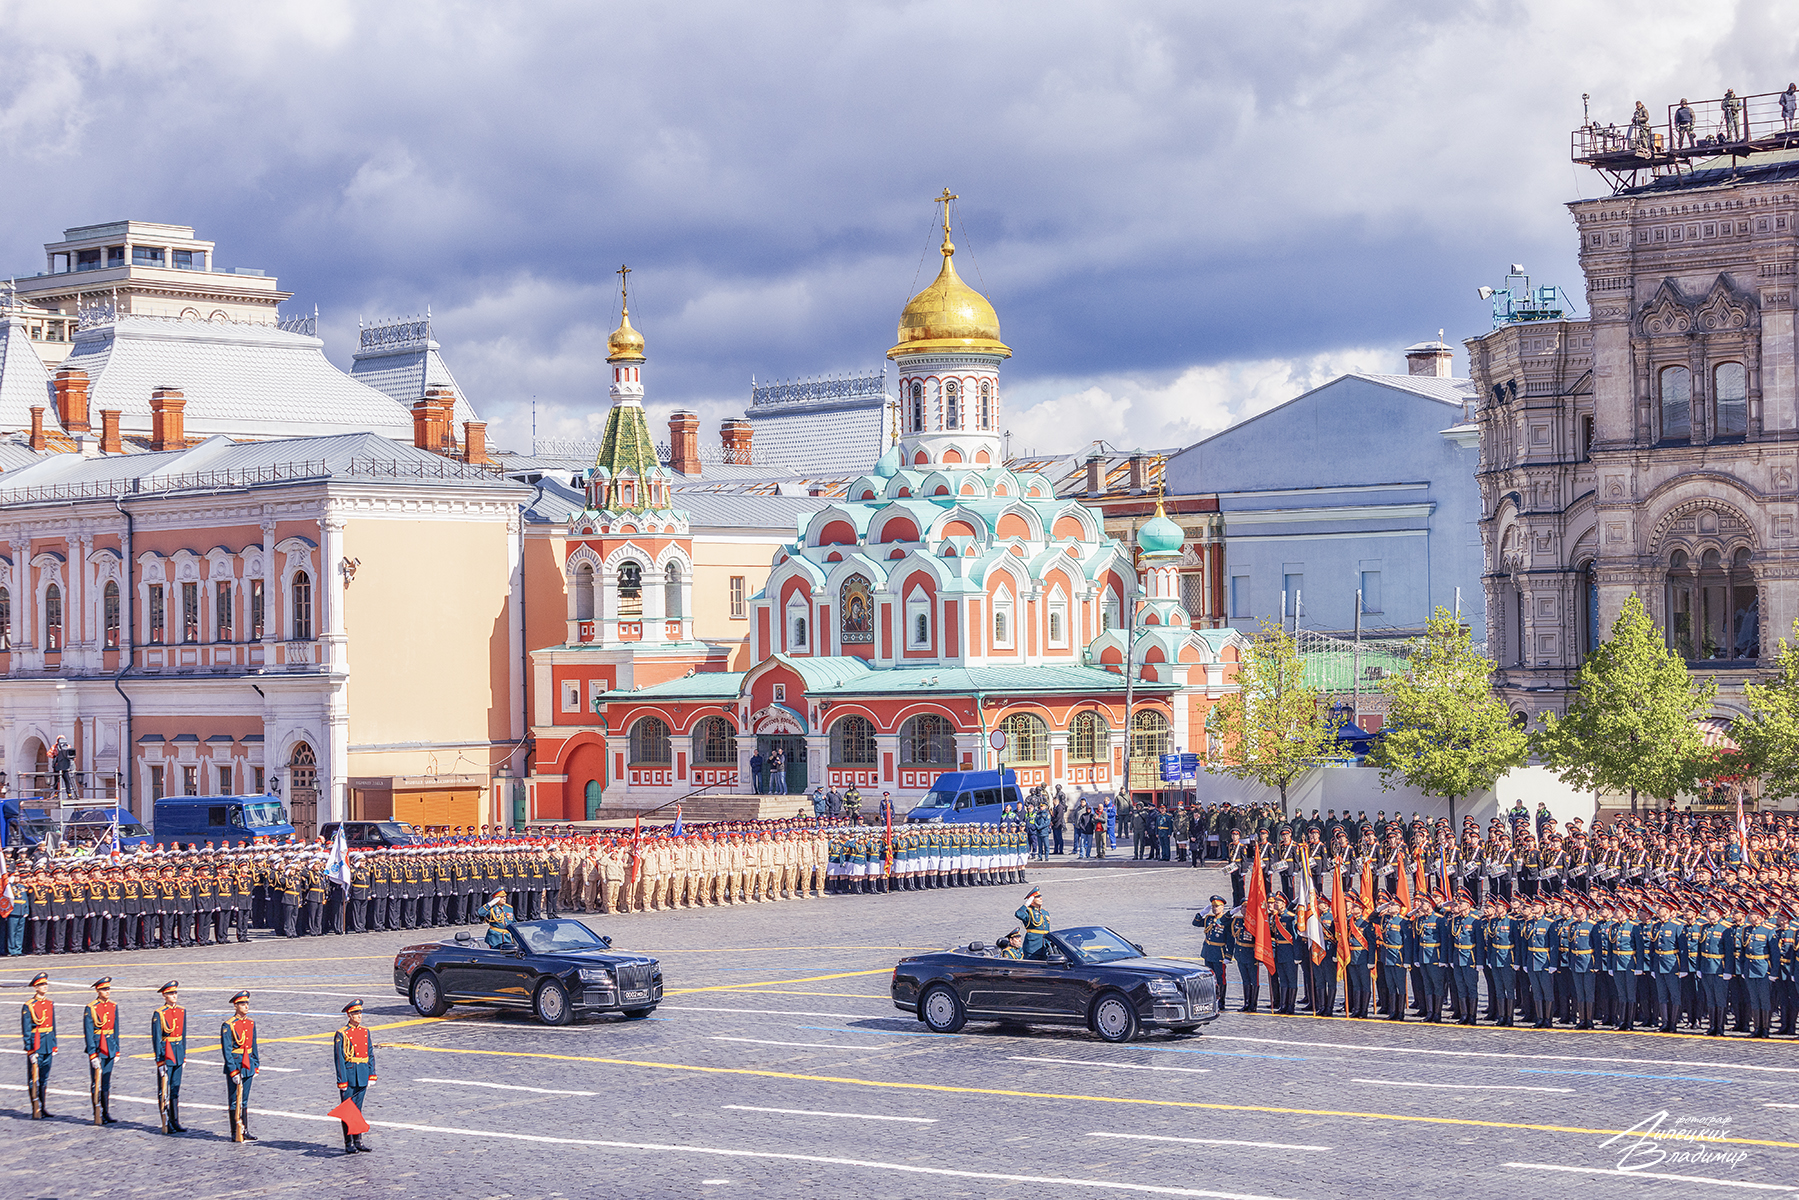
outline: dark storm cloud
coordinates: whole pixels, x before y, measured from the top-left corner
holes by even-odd
[[[220,244],[220,264],[264,267],[323,315],[331,354],[347,362],[357,318],[432,309],[453,368],[504,443],[524,440],[533,395],[546,431],[575,432],[603,402],[603,340],[616,319],[614,268],[633,264],[634,310],[650,344],[652,405],[699,407],[711,421],[744,403],[749,378],[879,367],[904,299],[936,269],[929,197],[946,184],[961,195],[958,266],[993,298],[1016,356],[1007,368],[1014,426],[1040,446],[1092,436],[1156,445],[1240,416],[1285,382],[1350,367],[1396,368],[1398,347],[1446,329],[1452,343],[1486,327],[1473,288],[1520,260],[1553,281],[1578,282],[1564,201],[1600,186],[1567,166],[1566,139],[1588,90],[1602,114],[1622,118],[1637,95],[1779,88],[1794,39],[1767,13],[1636,4],[1033,3],[62,5],[0,4],[0,163],[6,175],[3,262],[30,271],[63,227],[125,217],[188,223]],[[1203,403],[1181,388],[1198,377],[1213,381]]]

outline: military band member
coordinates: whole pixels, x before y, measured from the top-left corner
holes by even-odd
[[[259,1055],[255,1022],[249,1013],[250,994],[241,990],[230,998],[234,1014],[221,1024],[220,1040],[227,1091],[227,1109],[235,1141],[257,1141],[257,1137],[248,1128],[248,1113],[252,1083],[259,1069]]]
[[[47,1107],[47,1088],[50,1070],[57,1045],[55,1006],[49,994],[49,976],[40,971],[29,981],[34,994],[22,1005],[21,1016],[23,1051],[26,1057],[28,1093],[34,1120],[51,1116]]]
[[[90,1085],[93,1103],[95,1124],[104,1125],[116,1123],[110,1115],[109,1104],[113,1071],[119,1048],[117,1010],[110,994],[112,978],[104,977],[94,982],[95,999],[84,1008],[84,1041],[90,1067]]]
[[[359,1112],[363,1110],[367,1088],[377,1081],[373,1041],[369,1031],[362,1023],[363,1006],[361,1000],[353,1000],[342,1009],[347,1017],[346,1026],[336,1032],[334,1039],[334,1059],[339,1097],[353,1102]],[[371,1148],[364,1145],[360,1134],[353,1135],[344,1124],[344,1153],[370,1152]]]
[[[186,1052],[185,1010],[179,1004],[179,982],[172,980],[159,988],[164,1003],[150,1018],[150,1029],[153,1054],[158,1075],[159,1099],[163,1106],[164,1133],[177,1134],[186,1132],[179,1119],[179,1097]]]

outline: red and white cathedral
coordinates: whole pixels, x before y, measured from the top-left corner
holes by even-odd
[[[1138,530],[1134,549],[1104,534],[1096,512],[1057,496],[1046,477],[1007,469],[1002,451],[1000,366],[1009,356],[993,306],[956,274],[946,204],[941,273],[904,308],[890,358],[898,369],[898,429],[892,445],[842,499],[810,515],[777,552],[764,590],[750,601],[751,669],[728,671],[726,650],[696,639],[690,618],[693,559],[686,514],[672,504],[669,472],[659,463],[643,410],[644,340],[626,315],[609,341],[612,405],[597,462],[587,473],[587,507],[568,522],[569,634],[565,644],[533,652],[569,689],[551,726],[538,728],[533,816],[555,821],[652,808],[691,793],[738,794],[754,791],[749,760],[783,752],[785,792],[855,785],[872,800],[885,790],[904,806],[922,795],[941,771],[1012,767],[1022,787],[1063,785],[1069,794],[1158,790],[1157,755],[1200,747],[1208,708],[1234,687],[1244,639],[1232,629],[1193,629],[1178,596],[1182,530],[1160,513]]]

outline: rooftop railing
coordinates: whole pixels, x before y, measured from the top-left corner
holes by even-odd
[[[253,467],[148,475],[139,477],[76,481],[0,489],[0,506],[96,499],[109,499],[177,492],[234,490],[275,484],[335,480],[443,480],[496,482],[500,477],[497,468],[444,459],[434,461],[370,458],[335,465],[325,460],[285,462]]]
[[[1572,161],[1593,167],[1612,178],[1616,189],[1632,186],[1644,170],[1655,176],[1690,171],[1693,160],[1725,156],[1735,159],[1799,146],[1799,90],[1675,102],[1656,115],[1645,106],[1624,122],[1589,121],[1570,133]]]

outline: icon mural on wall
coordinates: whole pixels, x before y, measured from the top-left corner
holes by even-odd
[[[870,580],[857,573],[846,580],[841,590],[841,643],[846,644],[871,644],[873,640],[873,616]]]

